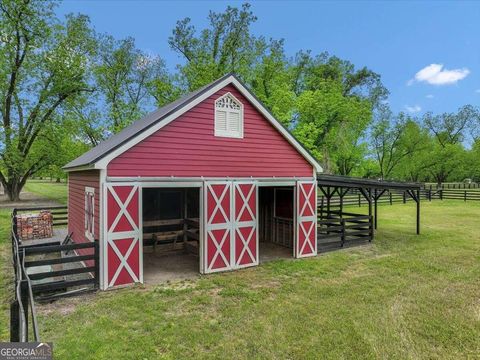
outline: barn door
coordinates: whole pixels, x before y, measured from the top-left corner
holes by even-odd
[[[138,185],[126,184],[106,184],[106,227],[107,231],[106,236],[106,247],[104,253],[106,257],[106,287],[110,287],[143,281],[142,253],[140,224],[139,220],[140,212],[140,208],[139,189]]]
[[[258,265],[258,236],[257,215],[258,211],[257,184],[253,182],[234,182],[234,207],[234,239],[233,243],[234,247],[234,267],[239,268]]]
[[[317,197],[316,188],[317,190],[316,182],[312,181],[297,181],[296,194],[297,202],[296,207],[297,211],[296,228],[296,236],[295,257],[299,258],[302,257],[315,256],[317,253],[317,228],[316,223],[317,219],[316,214]]]
[[[232,234],[231,207],[231,200],[232,182],[228,181],[222,181],[210,182],[206,181],[204,188],[205,214],[205,231],[203,257],[203,273],[209,273],[228,270],[232,269],[232,255],[231,238]]]

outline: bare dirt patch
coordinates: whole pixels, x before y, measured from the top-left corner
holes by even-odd
[[[53,200],[46,199],[40,195],[39,195],[24,191],[20,194],[21,199],[20,201],[12,202],[9,201],[7,195],[0,195],[0,209],[5,209],[19,207],[39,207],[46,206],[44,207],[53,206],[57,206],[61,204]]]

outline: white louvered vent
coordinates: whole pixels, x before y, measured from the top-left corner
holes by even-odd
[[[227,131],[227,112],[225,111],[217,110],[216,119],[216,130],[221,131]]]
[[[215,101],[215,136],[224,137],[228,137],[243,138],[243,106],[231,93],[227,93]]]

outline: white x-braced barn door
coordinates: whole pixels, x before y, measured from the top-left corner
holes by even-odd
[[[105,261],[106,267],[105,278],[106,282],[105,287],[110,287],[143,281],[142,249],[141,242],[140,215],[140,195],[139,186],[135,184],[106,184],[105,188],[106,200],[106,236],[105,249],[104,253],[106,257]]]
[[[297,208],[296,235],[295,257],[299,258],[303,257],[314,256],[317,254],[317,218],[316,209],[317,201],[316,182],[312,181],[298,181],[296,188]]]
[[[258,265],[258,235],[257,216],[258,210],[257,206],[258,202],[257,188],[257,184],[253,182],[234,182],[234,221],[233,225],[234,229],[234,267],[239,268]]]
[[[231,199],[232,183],[229,181],[205,182],[204,190],[205,212],[205,228],[204,247],[203,254],[204,258],[203,265],[203,273],[209,273],[228,270],[232,269],[232,251],[231,242],[232,226],[231,215],[232,211],[231,206]]]

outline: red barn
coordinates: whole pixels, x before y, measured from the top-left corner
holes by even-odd
[[[194,256],[199,273],[210,273],[258,265],[262,253],[280,247],[296,258],[316,255],[316,173],[323,171],[318,163],[235,76],[228,75],[159,109],[134,123],[65,166],[69,174],[69,231],[76,242],[100,241],[100,284],[103,289],[125,284],[143,282],[147,264],[157,260],[146,259],[158,252],[167,256],[179,251]]]

